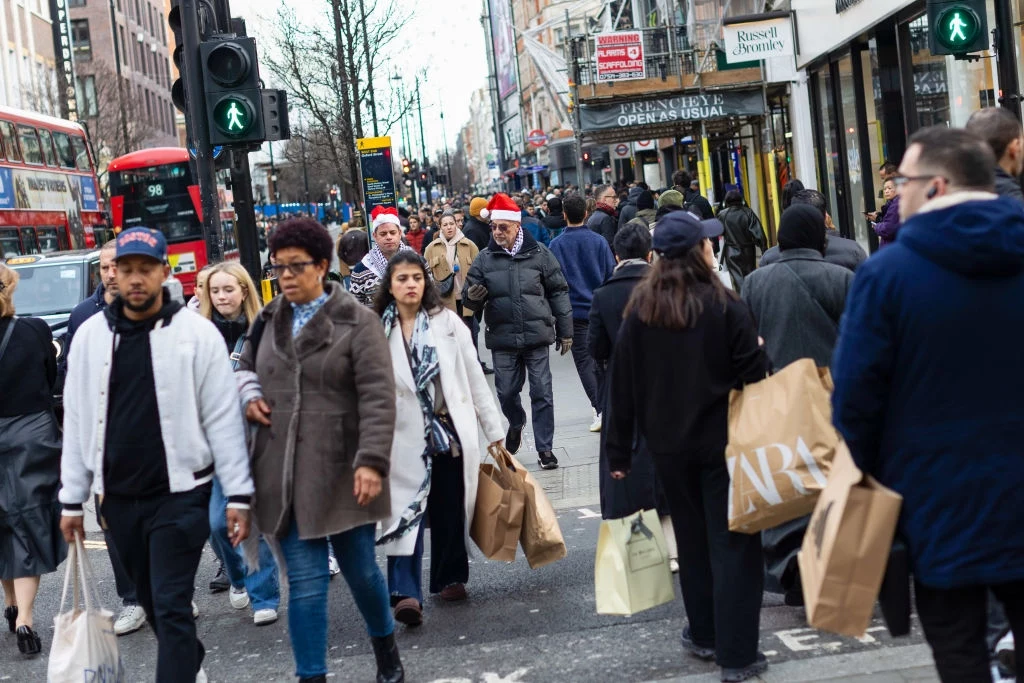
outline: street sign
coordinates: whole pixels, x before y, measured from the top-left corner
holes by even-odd
[[[220,157],[223,151],[223,146],[217,145],[212,148],[212,156],[215,160]],[[193,146],[187,149],[193,158],[196,158],[196,150]]]
[[[646,73],[642,33],[638,31],[625,31],[595,35],[596,82],[601,83],[645,79]]]
[[[530,131],[527,137],[528,143],[533,147],[538,148],[544,146],[549,139],[542,129],[535,129]]]
[[[364,203],[367,219],[376,206],[397,207],[397,197],[392,162],[391,137],[357,138],[357,148],[359,156],[363,190]]]
[[[614,151],[617,156],[623,158],[629,156],[630,152],[630,146],[624,143],[620,143],[614,147]]]
[[[927,8],[928,13],[930,49],[933,55],[959,55],[980,52],[989,48],[987,17],[987,9],[985,0],[929,0]]]

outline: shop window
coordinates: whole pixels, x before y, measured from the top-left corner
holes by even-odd
[[[840,217],[836,208],[833,217],[841,231],[857,240],[866,252],[870,251],[867,222],[862,213],[865,209],[864,184],[864,173],[870,173],[871,169],[863,169],[856,105],[857,89],[858,85],[855,81],[852,58],[848,55],[839,60],[838,67],[842,108],[843,132],[847,172],[847,193],[849,209],[844,217]],[[840,220],[852,221],[852,225],[838,225]]]
[[[842,174],[839,155],[839,143],[837,139],[838,122],[832,102],[833,83],[829,68],[825,65],[816,75],[817,88],[819,139],[818,144],[820,148],[821,170],[824,177],[819,177],[819,186],[827,199],[830,213],[837,212],[839,205],[836,189]]]

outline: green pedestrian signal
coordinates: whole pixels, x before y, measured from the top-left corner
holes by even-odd
[[[252,125],[252,114],[247,102],[233,97],[225,97],[218,102],[214,109],[214,122],[218,129],[226,135],[237,136],[244,135]]]
[[[243,36],[219,36],[200,44],[200,58],[203,69],[203,90],[205,95],[207,119],[209,124],[211,145],[223,145],[236,146],[262,143],[266,138],[264,118],[264,99],[259,76],[255,39]],[[274,123],[279,129],[281,123]]]
[[[986,0],[928,0],[927,8],[930,52],[934,55],[963,55],[985,51],[989,46]]]

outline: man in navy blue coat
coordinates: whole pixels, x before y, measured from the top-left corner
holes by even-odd
[[[910,549],[918,614],[943,681],[987,681],[991,677],[985,639],[988,590],[1004,605],[1018,643],[1024,634],[1024,424],[1020,396],[1024,382],[1024,357],[1020,346],[1024,324],[1024,207],[994,193],[994,155],[983,141],[962,130],[933,127],[913,135],[899,169],[901,230],[895,243],[866,261],[858,270],[849,297],[832,366],[834,419],[859,466],[904,497],[898,530]]]

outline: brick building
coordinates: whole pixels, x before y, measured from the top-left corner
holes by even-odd
[[[0,105],[35,111],[46,114],[58,113],[53,85],[54,80],[54,43],[51,30],[50,9],[48,0],[0,0]]]

